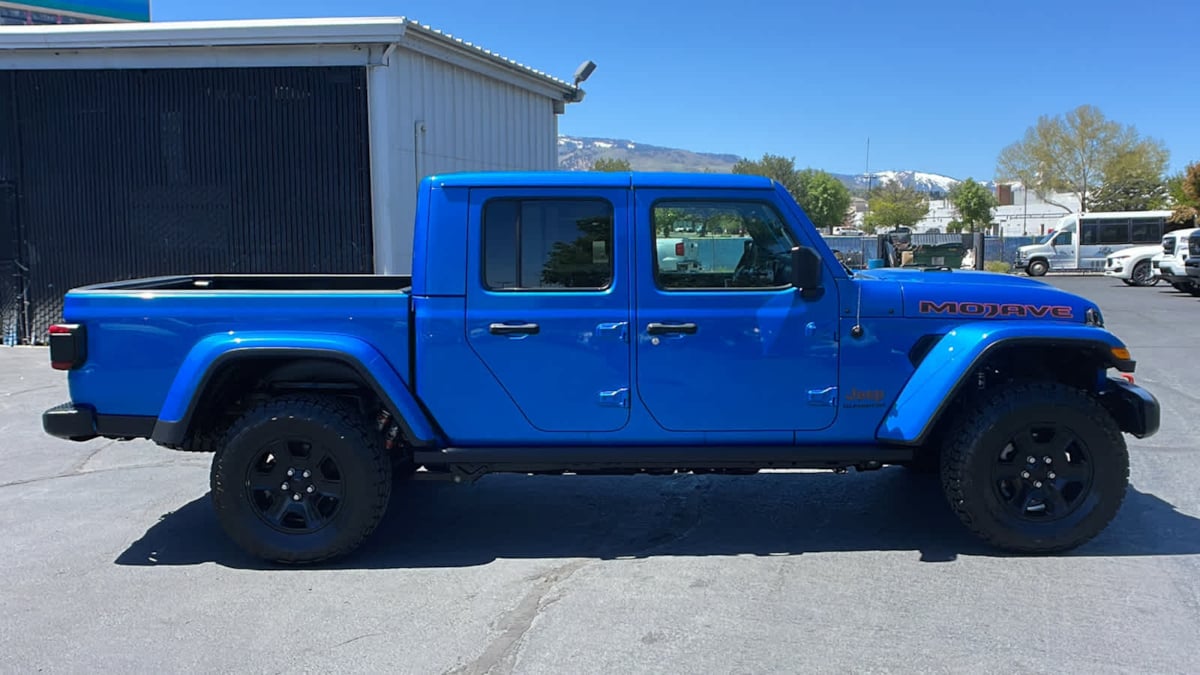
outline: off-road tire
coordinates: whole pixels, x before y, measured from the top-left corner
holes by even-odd
[[[1015,384],[983,396],[971,406],[948,438],[942,454],[941,476],[945,495],[957,516],[970,531],[997,548],[1016,553],[1049,553],[1073,549],[1098,535],[1117,514],[1128,487],[1129,459],[1123,435],[1107,411],[1086,392],[1058,383]],[[995,471],[1013,472],[1013,467],[998,462],[1012,439],[1025,430],[1054,428],[1048,444],[1016,449],[1014,461],[1025,461],[1016,454],[1030,453],[1041,465],[1043,449],[1052,447],[1059,434],[1078,441],[1071,447],[1077,455],[1087,458],[1089,480],[1085,489],[1077,489],[1078,503],[1059,519],[1036,521],[1020,517],[1007,507]],[[1035,478],[1045,467],[1034,467]]]
[[[210,477],[212,500],[220,524],[234,542],[247,552],[262,559],[284,563],[314,563],[341,557],[356,549],[375,529],[387,508],[392,485],[392,462],[370,420],[333,398],[310,395],[291,395],[272,399],[247,411],[229,428],[215,454]],[[251,469],[258,465],[270,445],[284,441],[282,452],[288,455],[278,466],[285,472],[289,463],[329,467],[320,458],[327,458],[335,464],[337,480],[330,480],[323,467],[312,481],[327,479],[326,485],[339,485],[341,496],[325,523],[312,530],[283,531],[280,524],[270,524],[260,504],[265,497],[273,505],[276,497],[265,490],[251,492]],[[305,444],[294,439],[311,440],[307,457],[298,456]],[[307,506],[306,495],[296,502],[303,511]],[[279,490],[286,505],[287,491]]]
[[[1026,267],[1027,274],[1030,276],[1037,277],[1045,276],[1049,268],[1048,263],[1040,259],[1030,261]]]

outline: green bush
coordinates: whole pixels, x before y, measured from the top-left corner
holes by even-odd
[[[998,273],[1007,273],[1011,271],[1011,266],[1009,263],[1002,261],[988,261],[984,263],[986,271]]]

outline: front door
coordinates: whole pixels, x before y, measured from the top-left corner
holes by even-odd
[[[472,241],[467,282],[466,340],[532,426],[546,432],[593,432],[618,430],[628,423],[631,380],[629,335],[630,307],[628,243],[628,189],[495,189],[471,190],[469,235]]]
[[[809,244],[798,235],[806,230],[790,227],[772,200],[774,192],[735,192],[715,199],[709,192],[665,190],[638,190],[635,200],[635,236],[638,253],[635,332],[638,394],[654,419],[665,429],[686,432],[813,430],[830,426],[836,416],[838,375],[837,293],[830,270],[826,270],[823,296],[808,299],[790,285],[790,251],[793,246]],[[700,266],[681,270],[657,262],[658,238],[681,238]]]

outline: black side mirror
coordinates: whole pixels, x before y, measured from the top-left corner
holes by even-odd
[[[820,288],[822,276],[822,262],[820,256],[815,249],[807,247],[796,247],[791,250],[791,268],[792,284],[795,288],[805,291],[813,291]]]

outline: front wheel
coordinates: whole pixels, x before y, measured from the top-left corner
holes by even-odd
[[[1143,260],[1135,265],[1132,271],[1130,280],[1132,285],[1140,287],[1155,286],[1159,281],[1159,277],[1155,277],[1151,268],[1151,263],[1147,260]]]
[[[1026,271],[1031,276],[1037,277],[1044,276],[1048,270],[1048,264],[1046,261],[1038,259],[1030,262],[1027,266]]]
[[[1091,540],[1105,528],[1120,508],[1128,486],[1129,462],[1123,435],[1107,411],[1085,392],[1055,382],[1008,386],[976,404],[948,439],[942,458],[942,482],[948,501],[964,525],[982,539],[1003,550],[1024,553],[1043,553],[1069,550]]]
[[[232,426],[215,455],[211,472],[212,499],[218,519],[226,533],[243,549],[259,558],[286,563],[309,563],[340,557],[355,549],[375,529],[387,506],[392,482],[392,465],[377,433],[355,410],[327,397],[289,396],[274,399],[247,412]]]

